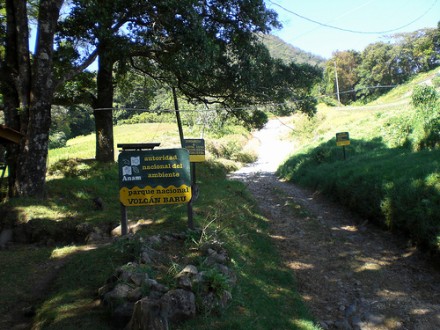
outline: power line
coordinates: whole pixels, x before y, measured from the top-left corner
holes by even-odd
[[[267,104],[255,105],[251,105],[244,107],[229,107],[215,108],[193,109],[179,109],[179,112],[196,113],[218,112],[221,111],[235,112],[244,111],[253,111],[258,110],[258,107],[270,107],[285,106],[289,104],[283,103],[265,103]],[[123,107],[119,107],[113,108],[109,107],[107,108],[97,108],[92,111],[102,111],[117,110],[134,111],[155,113],[159,115],[163,113],[168,113],[173,114],[177,110],[168,108],[160,109],[136,108]],[[400,85],[377,85],[375,86],[367,86],[356,89],[347,90],[338,92],[340,94],[344,94],[355,93],[362,90],[367,90],[388,88],[391,89]],[[311,99],[319,100],[317,99],[328,96],[337,96],[337,93],[333,93],[331,94],[321,94],[317,96],[308,96],[304,98],[298,99],[289,100],[289,102],[294,103],[299,103]]]
[[[348,29],[324,23],[318,21],[299,14],[293,11],[288,9],[277,3],[269,0],[270,3],[282,9],[287,12],[307,21],[314,23],[327,28],[330,28],[346,32],[354,33],[359,34],[377,34],[381,35],[397,31],[402,29],[414,23],[422,18],[431,11],[431,10],[436,4],[439,0],[434,0],[431,6],[421,15],[410,22],[401,26],[389,30],[379,31],[367,31]]]

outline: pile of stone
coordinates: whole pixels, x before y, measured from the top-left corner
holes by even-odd
[[[168,257],[160,251],[161,247],[173,240],[185,239],[185,234],[175,234],[177,235],[153,236],[143,239],[133,236],[129,239],[139,239],[141,244],[140,255],[135,262],[131,262],[117,269],[113,276],[107,280],[106,284],[97,291],[104,305],[111,310],[113,327],[129,329],[168,329],[170,324],[176,324],[195,317],[199,313],[206,313],[223,310],[232,299],[231,290],[236,283],[236,277],[228,266],[229,260],[227,252],[218,241],[204,243],[198,247],[201,262],[197,265],[190,264],[181,266],[182,270],[175,275],[172,281],[168,281],[167,286],[151,276],[152,270],[155,266],[167,264]]]

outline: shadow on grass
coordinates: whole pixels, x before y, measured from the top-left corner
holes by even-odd
[[[220,315],[201,317],[180,327],[190,329],[196,324],[198,329],[266,329],[275,327],[281,329],[314,329],[312,321],[295,290],[295,283],[289,271],[282,265],[266,231],[266,220],[258,215],[242,183],[225,181],[225,169],[221,165],[205,164],[197,168],[200,187],[200,198],[194,204],[195,220],[198,227],[205,228],[208,236],[213,238],[218,237],[225,242],[231,255],[233,266],[240,283],[233,293],[233,303]],[[47,186],[47,198],[43,200],[23,199],[10,201],[8,205],[15,211],[15,221],[35,224],[35,231],[52,232],[56,237],[69,226],[75,227],[84,222],[94,225],[114,226],[119,223],[120,211],[118,197],[117,169],[115,165],[102,168],[98,166],[73,177],[59,177],[49,180]],[[50,292],[38,309],[34,325],[47,329],[75,329],[80,328],[111,329],[105,310],[96,304],[96,291],[118,266],[128,261],[111,244],[84,251],[78,252],[74,246],[66,264],[52,284]],[[137,207],[128,209],[128,219],[152,219],[151,225],[146,226],[144,235],[152,235],[172,231],[186,230],[186,205],[173,206]],[[93,210],[92,198],[100,196],[104,203],[104,210]],[[44,263],[46,256],[38,261]]]
[[[340,147],[336,147],[334,140],[327,141],[305,154],[296,155],[285,162],[278,170],[279,175],[298,184],[314,189],[338,201],[364,218],[397,232],[403,233],[422,248],[438,253],[440,238],[440,173],[440,150],[425,150],[418,152],[412,152],[403,148],[388,149],[382,140],[377,138],[371,141],[359,140],[351,140],[350,146],[346,147],[347,158],[343,161]]]
[[[6,210],[1,220],[0,227],[6,225],[17,228],[15,237],[19,242],[28,243],[42,243],[46,244],[61,243],[67,244],[74,243],[84,243],[87,236],[95,227],[108,234],[121,222],[121,209],[119,199],[119,185],[117,164],[101,165],[94,162],[73,160],[65,164],[51,169],[53,176],[48,179],[46,186],[46,198],[42,199],[24,198],[12,199],[4,203],[2,209]],[[133,207],[127,209],[128,219],[132,221],[143,220],[152,220],[153,226],[159,224],[171,229],[184,227],[181,222],[186,218],[186,205],[169,206]],[[99,204],[95,203],[97,199],[101,200]]]

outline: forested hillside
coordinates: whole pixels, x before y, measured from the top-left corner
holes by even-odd
[[[325,64],[326,59],[317,55],[304,51],[292,45],[287,43],[279,37],[272,35],[263,35],[262,38],[263,42],[270,52],[271,56],[277,58],[281,59],[287,63],[291,62],[300,63],[306,63],[312,65],[316,65],[323,68]]]
[[[440,24],[436,29],[421,29],[413,32],[396,34],[389,36],[383,41],[370,44],[361,52],[353,50],[336,51],[326,64],[324,71],[324,80],[321,87],[321,94],[328,95],[346,105],[355,102],[368,103],[387,93],[391,89],[408,81],[417,74],[432,70],[440,65]],[[336,84],[336,75],[339,79]]]

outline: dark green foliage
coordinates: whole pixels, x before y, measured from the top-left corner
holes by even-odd
[[[387,42],[378,42],[368,45],[360,54],[354,51],[336,51],[326,65],[322,90],[328,95],[336,99],[336,89],[334,63],[337,64],[339,86],[341,102],[347,104],[356,101],[367,103],[386,93],[393,87],[406,81],[418,73],[430,71],[440,65],[440,28],[435,29],[423,29],[413,32],[396,34],[389,37]]]
[[[82,105],[76,105],[74,104],[69,106],[54,106],[52,109],[52,116],[49,140],[49,149],[59,148],[65,146],[68,139],[81,135],[86,135],[94,131],[94,119],[90,107]]]
[[[323,83],[324,87],[324,92],[328,95],[334,95],[337,93],[336,78],[336,72],[338,77],[338,83],[340,94],[339,96],[341,103],[346,104],[356,101],[357,97],[355,92],[355,88],[359,81],[359,77],[357,73],[357,69],[361,61],[361,54],[353,50],[349,51],[339,51],[335,52],[330,60],[326,64],[324,74],[324,79]]]
[[[430,149],[440,147],[440,96],[436,89],[432,87],[424,85],[425,86],[416,86],[412,95],[412,103],[415,108],[415,126],[413,134],[414,138],[413,140],[414,149],[418,150],[427,148]]]
[[[65,146],[67,141],[67,137],[65,133],[61,131],[62,132],[55,132],[50,134],[49,139],[49,149],[51,149],[63,147]]]

